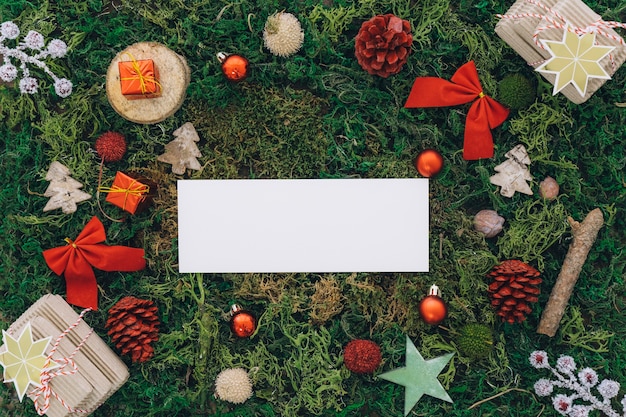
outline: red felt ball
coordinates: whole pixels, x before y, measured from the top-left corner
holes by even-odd
[[[373,373],[377,369],[381,362],[382,358],[380,347],[373,341],[361,339],[356,339],[347,344],[344,349],[344,363],[347,369],[354,373],[361,374]]]
[[[122,134],[116,132],[108,131],[98,137],[95,143],[95,148],[99,156],[106,162],[117,162],[121,160],[126,152],[127,148],[127,144],[125,138]]]

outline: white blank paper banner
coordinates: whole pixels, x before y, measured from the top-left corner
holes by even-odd
[[[179,180],[178,185],[179,270],[182,273],[198,273],[360,272],[428,272],[429,240],[428,236],[429,226],[428,179],[334,179],[312,180],[258,180]]]

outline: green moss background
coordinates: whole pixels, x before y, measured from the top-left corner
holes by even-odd
[[[56,74],[73,80],[74,92],[66,100],[55,97],[49,77],[33,69],[41,83],[38,95],[21,95],[14,84],[0,84],[0,325],[4,329],[44,293],[65,294],[65,281],[48,269],[40,252],[63,244],[64,237],[76,236],[94,214],[104,221],[109,243],[145,248],[148,267],[139,273],[97,273],[101,308],[86,319],[106,341],[106,311],[124,294],[155,300],[163,324],[154,359],[141,365],[129,363],[131,379],[95,412],[93,416],[402,416],[405,388],[376,378],[376,374],[404,365],[405,333],[411,337],[425,358],[457,352],[440,377],[455,404],[424,396],[410,416],[523,416],[556,415],[548,399],[536,397],[531,386],[545,374],[530,367],[527,356],[536,349],[573,356],[579,364],[597,369],[600,375],[626,384],[626,271],[626,217],[626,110],[622,107],[626,69],[622,68],[587,102],[577,106],[558,94],[494,33],[497,13],[505,13],[513,0],[297,0],[193,0],[0,0],[0,20],[13,20],[24,34],[31,29],[64,40],[71,49],[67,57],[50,62]],[[423,148],[439,149],[446,163],[442,173],[431,181],[430,273],[411,274],[178,274],[175,181],[180,178],[362,178],[417,177],[412,161]],[[494,132],[495,156],[491,160],[463,161],[461,151],[466,107],[404,110],[403,106],[415,76],[449,77],[470,58],[475,61],[485,92],[498,99],[498,83],[509,74],[520,73],[531,80],[538,96],[530,106],[517,110]],[[156,125],[136,125],[118,116],[105,99],[105,71],[117,52],[138,41],[159,41],[186,58],[193,72],[185,103],[175,115]],[[80,205],[76,213],[44,212],[47,169],[53,160],[65,164],[92,195],[96,193],[99,161],[92,147],[98,135],[110,129],[125,134],[130,149],[121,162],[104,165],[104,179],[112,179],[116,171],[138,171],[158,182],[159,194],[152,209],[117,223],[102,218],[94,198]],[[534,332],[572,238],[566,215],[579,220],[598,206],[607,221],[589,255],[560,328],[554,339]],[[410,21],[414,35],[413,51],[400,74],[384,79],[366,74],[354,58],[354,37],[363,21],[387,12]],[[542,271],[542,295],[526,322],[515,325],[501,324],[488,303],[486,273],[499,261],[519,258]],[[523,142],[531,159],[533,196],[502,197],[488,179],[509,148]],[[267,16],[282,9],[298,16],[306,36],[301,51],[289,58],[276,58],[263,48],[262,31]],[[199,132],[202,169],[177,178],[167,165],[156,161],[175,129],[190,120]],[[380,344],[384,361],[374,376],[353,375],[342,365],[342,347],[353,338],[368,338]],[[215,399],[212,381],[227,367],[250,368],[256,395],[241,406]],[[486,324],[494,333],[493,350],[477,361],[457,350],[456,334],[468,323]],[[422,323],[416,306],[433,282],[441,288],[450,314],[440,328]],[[236,339],[229,331],[227,312],[235,301],[259,316],[259,330],[249,339]],[[237,85],[225,81],[215,54],[220,51],[240,53],[251,61],[251,77]],[[472,216],[481,209],[496,209],[506,220],[504,233],[488,241],[472,229]],[[0,416],[36,416],[31,400],[19,403],[12,387],[0,389]],[[626,8],[621,0],[587,0],[587,4],[607,20],[626,21]],[[547,203],[537,195],[538,183],[549,174],[562,185],[559,199]],[[124,214],[107,203],[106,211],[116,218]],[[474,403],[501,394],[470,409]],[[340,207],[347,213],[360,207]]]

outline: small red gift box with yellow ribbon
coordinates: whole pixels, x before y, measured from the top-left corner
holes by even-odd
[[[118,62],[118,66],[120,74],[121,92],[127,99],[139,99],[159,97],[161,94],[161,86],[158,80],[159,76],[158,70],[155,65],[153,60],[149,59],[143,60],[136,60],[131,56],[131,61],[126,61]]]
[[[99,188],[101,192],[107,193],[106,201],[132,214],[138,213],[142,211],[151,204],[154,195],[156,190],[156,183],[148,179],[124,173],[118,171],[110,188],[103,187]]]

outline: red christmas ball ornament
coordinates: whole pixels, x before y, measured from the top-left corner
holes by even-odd
[[[419,173],[423,176],[428,178],[432,177],[436,175],[442,170],[444,162],[441,154],[437,150],[431,149],[426,149],[419,153],[415,161],[415,165]]]
[[[255,316],[251,312],[244,310],[238,305],[235,304],[231,306],[231,311],[230,326],[231,330],[237,337],[244,338],[250,337],[256,330],[257,326],[257,321]]]
[[[382,358],[380,347],[373,341],[361,339],[356,339],[347,344],[344,349],[344,363],[347,369],[358,374],[367,374],[372,373],[377,369],[381,362]]]
[[[221,64],[222,71],[227,79],[234,82],[241,81],[247,77],[249,72],[249,61],[243,56],[236,54],[227,54],[223,52],[218,52],[217,57]]]
[[[117,162],[121,160],[126,152],[127,148],[127,144],[124,135],[117,132],[108,131],[98,137],[95,143],[95,149],[99,156],[106,162]]]
[[[447,317],[447,305],[441,297],[441,293],[437,285],[432,285],[427,296],[419,302],[419,312],[421,317],[427,324],[436,325],[442,322]]]

